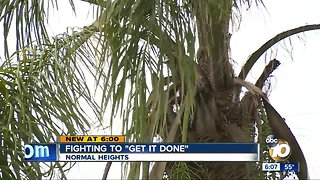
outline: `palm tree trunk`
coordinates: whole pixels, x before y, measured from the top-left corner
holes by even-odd
[[[238,114],[230,117],[230,113],[239,113],[233,108],[235,103],[233,99],[234,87],[233,81],[234,73],[229,58],[229,44],[230,40],[229,33],[229,24],[232,4],[232,0],[220,0],[216,1],[210,0],[205,1],[196,1],[194,7],[195,7],[199,44],[199,48],[197,56],[198,66],[198,72],[202,77],[199,79],[210,83],[197,83],[200,84],[205,84],[205,87],[198,87],[196,98],[196,110],[194,120],[194,127],[190,131],[189,138],[201,142],[247,142],[249,141],[242,129],[239,126],[231,117],[236,117]],[[251,176],[250,169],[245,163],[234,164],[228,163],[220,164],[222,163],[202,162],[195,163],[189,163],[190,169],[201,169],[207,172],[201,172],[198,178],[205,179],[230,179],[247,178]]]

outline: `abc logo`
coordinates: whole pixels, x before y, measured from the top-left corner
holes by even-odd
[[[287,141],[286,141],[282,139],[276,139],[274,135],[270,135],[266,138],[266,142],[269,148],[269,153],[272,159],[273,159],[276,161],[284,161],[288,159],[291,154],[291,149]]]

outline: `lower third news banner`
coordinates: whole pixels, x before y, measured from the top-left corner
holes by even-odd
[[[25,160],[28,161],[75,161],[143,161],[259,161],[259,144],[250,143],[246,144],[240,143],[237,144],[233,143],[219,143],[197,144],[193,143],[187,144],[179,144],[175,143],[171,144],[164,144],[160,143],[146,144],[120,143],[116,144],[108,143],[62,143],[60,144],[30,144],[25,149]]]

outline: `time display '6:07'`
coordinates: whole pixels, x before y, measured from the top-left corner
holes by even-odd
[[[262,171],[280,171],[280,163],[262,163]]]

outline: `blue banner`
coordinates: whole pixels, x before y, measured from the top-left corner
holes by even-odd
[[[120,143],[116,144],[104,143],[90,143],[92,144],[84,143],[71,143],[65,144],[60,144],[60,153],[254,153],[258,154],[259,148],[259,144],[249,143],[237,143],[239,144],[231,143],[218,143],[198,144],[194,143],[184,144],[177,143],[173,144],[164,144],[160,143],[154,144],[136,144],[130,143],[132,144]]]
[[[292,171],[299,172],[299,163],[280,163],[280,171]]]
[[[57,161],[57,144],[44,144],[40,143],[42,144],[28,144],[24,146],[24,160],[27,161]]]

